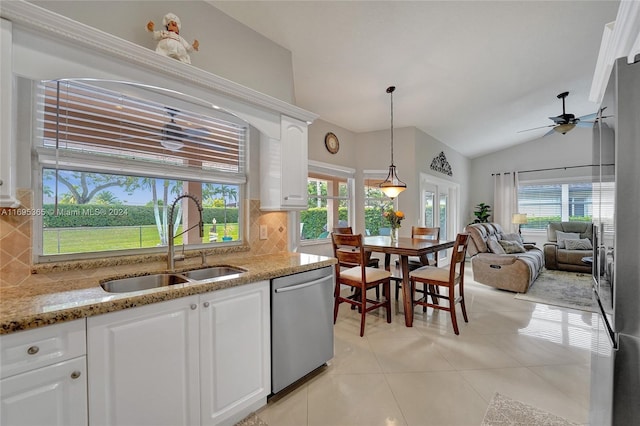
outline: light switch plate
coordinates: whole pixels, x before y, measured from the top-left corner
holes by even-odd
[[[260,240],[265,240],[268,238],[267,233],[267,225],[260,225],[260,234],[259,236]]]

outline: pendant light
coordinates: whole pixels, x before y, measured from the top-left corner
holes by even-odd
[[[392,199],[407,188],[407,185],[399,179],[396,173],[396,166],[394,165],[393,134],[393,93],[395,90],[395,86],[391,86],[386,89],[386,92],[390,94],[391,98],[391,164],[389,167],[388,177],[379,186],[383,193],[388,197]]]

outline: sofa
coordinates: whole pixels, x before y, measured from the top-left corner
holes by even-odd
[[[471,257],[471,265],[475,281],[493,287],[514,292],[525,293],[536,279],[544,266],[544,256],[541,249],[532,244],[523,244],[520,235],[516,233],[505,233],[500,225],[496,223],[475,223],[467,226],[465,231],[471,234],[466,254]]]
[[[583,259],[593,255],[592,242],[593,244],[592,223],[588,222],[550,222],[547,227],[547,237],[548,241],[544,244],[543,248],[545,259],[545,265],[547,269],[561,270],[578,272],[591,273],[591,263],[584,262]]]

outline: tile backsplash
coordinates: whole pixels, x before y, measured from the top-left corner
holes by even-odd
[[[31,269],[32,253],[32,231],[33,215],[21,214],[24,211],[33,207],[33,194],[31,190],[18,190],[17,193],[21,205],[21,209],[0,209],[0,286],[9,286],[18,285],[29,277]]]
[[[7,287],[18,286],[30,276],[32,268],[32,233],[33,215],[16,214],[17,210],[0,210],[0,287]],[[279,253],[287,251],[287,212],[261,212],[259,200],[244,200],[248,209],[248,235],[247,240],[252,255]],[[31,209],[33,205],[33,191],[24,189],[17,192],[23,209]],[[260,225],[265,225],[267,229],[267,239],[260,240]]]

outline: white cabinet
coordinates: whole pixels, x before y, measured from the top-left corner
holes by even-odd
[[[265,281],[213,292],[200,296],[203,308],[200,314],[201,348],[201,420],[203,425],[233,424],[266,403],[266,398],[270,392],[270,332],[269,283]]]
[[[157,303],[87,318],[87,346],[89,370],[89,409],[91,425],[147,425],[160,426],[199,425],[198,296],[191,296],[170,301]]]
[[[4,19],[0,19],[0,61],[0,113],[0,207],[19,207],[16,191],[17,168],[16,157],[16,150],[15,143],[13,139],[13,119],[12,115],[13,107],[13,95],[12,84],[13,78],[12,71],[12,27],[11,22]]]
[[[308,192],[307,188],[308,168],[308,128],[307,123],[287,116],[281,116],[281,137],[279,141],[262,134],[260,147],[261,167],[260,173],[261,197],[261,210],[271,211],[284,210],[303,210],[307,208]]]
[[[270,391],[270,348],[269,281],[255,283],[125,310],[88,318],[89,407],[90,425],[206,425],[233,424],[264,404]]]
[[[0,370],[0,425],[86,425],[88,421],[87,410],[87,379],[85,335],[85,320],[78,320],[1,336],[0,337],[1,359]]]

